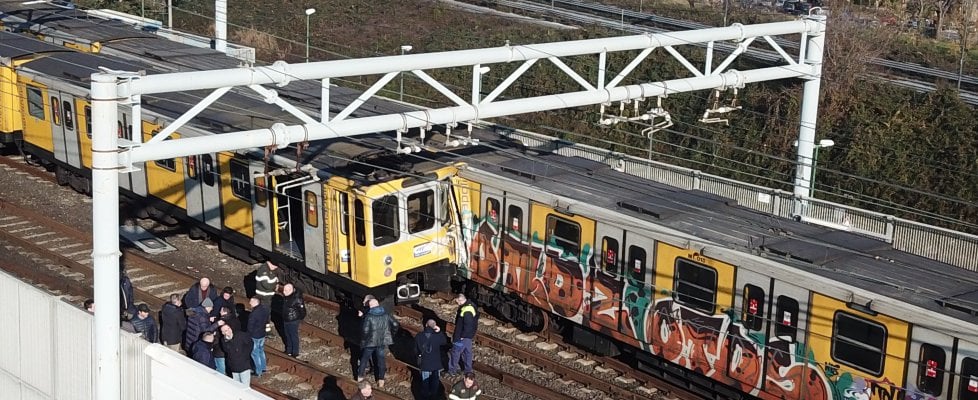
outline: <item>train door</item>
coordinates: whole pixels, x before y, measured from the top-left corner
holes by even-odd
[[[529,216],[528,211],[529,200],[508,192],[505,197],[505,212],[501,222],[503,232],[501,257],[503,273],[503,282],[506,288],[517,293],[524,293],[528,291],[531,274],[532,245],[528,229]]]
[[[219,177],[216,171],[214,157],[211,153],[184,157],[184,182],[186,197],[186,209],[188,216],[220,230],[220,221],[221,211]]]
[[[272,249],[273,236],[276,230],[272,223],[271,211],[273,202],[269,201],[271,196],[270,195],[271,177],[264,174],[265,167],[263,163],[255,162],[249,163],[249,173],[253,180],[252,207],[252,218],[253,236],[254,244],[260,248],[271,251]]]
[[[599,222],[596,227],[596,246],[590,267],[591,272],[588,276],[589,299],[587,303],[590,310],[589,318],[592,323],[615,331],[619,330],[620,318],[622,314],[623,275],[622,270],[622,244],[624,240],[624,231],[619,227],[611,224]]]
[[[965,335],[961,335],[965,337],[957,338],[957,346],[952,364],[953,368],[957,373],[951,374],[947,397],[949,399],[972,400],[978,399],[978,343],[968,340],[974,340],[974,336],[969,337]]]
[[[331,272],[349,276],[350,268],[353,235],[352,228],[352,204],[349,193],[332,187],[327,186],[325,198],[327,202],[323,209],[326,225],[325,232],[328,251],[325,256],[327,260],[326,264]]]
[[[275,228],[274,239],[274,248],[278,252],[299,260],[303,260],[305,249],[303,221],[305,220],[304,203],[302,192],[302,186],[315,179],[308,175],[288,175],[284,177],[275,177],[274,187],[273,210],[272,217]]]
[[[755,388],[762,388],[765,362],[764,341],[768,333],[772,305],[771,296],[772,279],[764,274],[742,268],[737,271],[733,315],[737,323],[730,329],[731,335],[727,345],[729,357],[728,377],[738,382],[742,391],[749,392]]]
[[[501,220],[503,216],[503,195],[495,190],[482,190],[481,194],[482,216],[475,222],[472,245],[471,268],[475,278],[485,285],[495,287],[501,283],[502,274],[500,270],[500,236]]]
[[[65,134],[63,124],[63,116],[61,108],[61,101],[59,92],[53,89],[48,91],[49,99],[48,98],[49,110],[51,116],[50,123],[55,159],[68,164],[68,158],[67,154],[68,150],[65,139]]]
[[[538,304],[543,302],[545,308],[549,307],[554,313],[569,319],[578,319],[583,311],[585,270],[584,266],[594,249],[595,221],[584,217],[560,212],[547,205],[531,202],[532,229],[535,233],[542,232],[543,246],[535,262],[537,267],[536,278],[540,284],[530,294]]]
[[[962,365],[953,361],[954,356],[955,340],[952,336],[920,325],[912,326],[911,341],[908,356],[906,386],[908,398],[950,399],[949,385],[953,380],[952,365]]]
[[[323,217],[324,212],[323,185],[317,180],[302,186],[302,201],[304,213],[303,233],[305,264],[307,268],[320,273],[326,273],[326,260]]]
[[[816,366],[800,355],[810,353],[807,341],[809,300],[810,290],[776,279],[770,287],[764,314],[767,320],[766,329],[766,343],[762,357],[765,366],[763,370],[764,377],[761,381],[761,386],[765,390],[783,394],[786,399],[795,399],[803,397],[803,382],[790,379],[802,376]],[[756,285],[755,291],[759,288],[763,289],[762,285]]]
[[[622,318],[620,330],[623,334],[637,339],[643,342],[651,342],[651,336],[650,323],[655,309],[654,304],[655,252],[655,240],[634,231],[627,231],[623,245],[624,251],[622,274],[623,279],[622,300]]]
[[[55,131],[54,138],[57,147],[57,143],[61,142],[63,151],[63,161],[69,165],[76,168],[81,168],[81,152],[74,111],[74,98],[71,94],[54,92],[51,98],[52,110],[52,115],[57,123],[52,126]],[[60,137],[58,131],[60,127]],[[60,112],[60,116],[56,115]]]

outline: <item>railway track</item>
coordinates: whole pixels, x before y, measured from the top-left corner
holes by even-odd
[[[595,358],[552,338],[515,334],[517,329],[483,318],[489,329],[480,329],[475,367],[483,387],[499,386],[499,393],[510,393],[509,398],[574,399],[610,398],[619,399],[690,399],[699,398],[670,383],[638,371],[612,358]],[[28,268],[3,265],[5,269],[46,287],[76,304],[91,296],[91,243],[89,234],[67,226],[41,213],[0,198],[0,241],[9,250],[22,253],[33,262],[46,268]],[[355,389],[348,352],[349,342],[341,334],[344,309],[337,303],[306,295],[310,313],[301,329],[303,358],[299,360],[286,356],[278,343],[266,342],[270,374],[252,383],[254,388],[276,398],[309,398],[325,381],[333,381],[345,393],[352,393]],[[136,289],[136,298],[157,309],[171,293],[182,293],[199,278],[176,267],[168,267],[129,250],[126,260],[128,273]],[[394,384],[374,393],[380,399],[409,397],[414,374],[413,353],[406,355],[393,351],[400,359],[388,357],[388,382]],[[403,329],[413,336],[421,330],[422,315],[438,314],[448,321],[456,306],[430,303],[429,308],[400,306],[395,310]],[[0,157],[0,169],[23,176],[27,179],[56,188],[53,175],[16,158]],[[85,196],[71,192],[79,199],[88,200]],[[454,330],[448,322],[446,331]],[[444,381],[446,389],[453,382]]]

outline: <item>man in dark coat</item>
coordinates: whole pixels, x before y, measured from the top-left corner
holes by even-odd
[[[266,355],[264,351],[264,345],[267,333],[266,328],[266,323],[269,313],[269,307],[261,303],[261,299],[258,295],[250,299],[251,312],[248,319],[247,326],[247,330],[253,341],[253,347],[251,355],[256,374],[259,378],[265,371],[267,362]]]
[[[450,353],[448,370],[449,368],[449,374],[457,375],[459,370],[459,365],[460,357],[464,364],[464,373],[473,373],[472,361],[473,355],[473,343],[477,329],[479,316],[477,308],[474,303],[468,300],[464,294],[459,293],[455,299],[459,307],[457,311],[455,322],[455,329],[453,335],[453,345]]]
[[[235,309],[236,304],[234,297],[234,291],[232,287],[229,286],[224,288],[218,297],[214,301],[214,310],[211,315],[216,317],[221,318],[219,313],[222,307],[228,307],[232,316],[237,316],[237,312]]]
[[[221,330],[223,337],[220,344],[224,351],[227,363],[227,370],[232,373],[232,378],[246,386],[250,386],[251,370],[251,358],[250,356],[253,345],[252,340],[246,333],[233,330],[230,325],[225,324],[221,326]]]
[[[420,391],[421,399],[434,399],[438,397],[440,382],[440,371],[444,368],[441,355],[441,349],[447,344],[447,339],[438,326],[435,320],[427,319],[424,330],[415,337],[416,346],[416,350],[418,354],[418,366],[421,373],[421,382]]]
[[[158,330],[156,322],[150,315],[151,309],[145,304],[140,304],[137,308],[137,313],[131,320],[134,329],[138,333],[146,340],[151,343],[156,343]]]
[[[120,260],[120,303],[121,311],[126,318],[130,318],[136,315],[137,310],[136,309],[133,284],[125,269],[124,265],[122,265],[122,260]]]
[[[194,344],[199,340],[201,334],[206,331],[212,330],[212,320],[209,314],[213,308],[213,304],[210,299],[205,299],[200,306],[193,307],[187,311],[187,324],[184,339],[184,347],[188,354],[192,352]]]
[[[385,360],[385,353],[387,346],[393,344],[393,335],[399,328],[399,323],[389,314],[385,310],[376,299],[371,299],[368,304],[370,308],[364,317],[362,324],[361,346],[362,352],[357,373],[357,380],[362,381],[368,363],[373,357],[374,363],[374,374],[379,388],[383,388],[386,369]]]
[[[182,303],[179,294],[171,294],[170,301],[164,304],[161,309],[160,314],[161,336],[160,334],[161,343],[175,351],[180,352],[182,341],[187,324],[187,320],[185,312],[182,308]]]
[[[218,296],[217,290],[210,282],[209,278],[204,277],[190,287],[184,297],[183,302],[188,309],[196,307],[202,304],[205,299],[209,299],[212,303],[211,307],[213,308]]]
[[[306,315],[306,310],[301,290],[295,288],[293,284],[289,283],[283,286],[282,319],[283,320],[285,339],[284,337],[285,352],[296,359],[299,355],[299,326]]]
[[[190,353],[192,358],[196,361],[212,369],[216,369],[214,358],[212,353],[212,349],[214,345],[215,336],[213,332],[208,331],[201,334],[200,340],[196,341]]]

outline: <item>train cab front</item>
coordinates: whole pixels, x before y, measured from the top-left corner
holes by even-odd
[[[338,245],[348,248],[339,250],[349,264],[352,279],[366,288],[372,294],[386,298],[393,298],[398,303],[418,302],[423,291],[447,291],[450,287],[450,279],[454,271],[452,267],[456,252],[452,247],[456,241],[449,238],[456,233],[451,215],[451,190],[447,177],[455,172],[454,168],[446,167],[426,175],[395,179],[381,183],[357,187],[349,192],[348,204],[340,204],[341,209],[348,210],[346,217],[351,223],[348,238]]]

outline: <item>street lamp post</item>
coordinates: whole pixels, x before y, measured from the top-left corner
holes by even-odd
[[[309,63],[310,53],[310,17],[316,12],[316,8],[308,8],[305,10],[306,18],[306,43],[305,62]]]
[[[815,181],[816,165],[818,160],[819,148],[826,148],[834,146],[834,141],[830,139],[821,139],[814,147],[814,153],[812,161],[811,175],[810,182],[809,193],[809,197],[814,197],[815,185]]]
[[[403,102],[404,88],[403,72],[399,73],[400,83],[399,100]],[[413,46],[409,45],[400,46],[401,55],[403,55],[407,52],[413,51]]]

